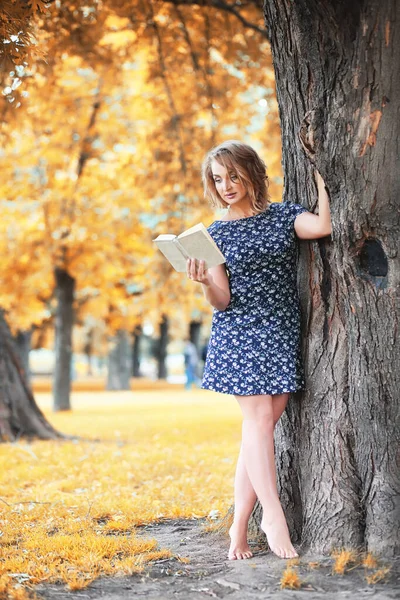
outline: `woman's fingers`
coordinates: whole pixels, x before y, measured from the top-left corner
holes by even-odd
[[[314,178],[317,186],[321,185],[325,185],[324,182],[324,181],[321,175],[317,169],[315,169],[314,172]]]
[[[204,278],[205,270],[205,261],[203,260],[196,262],[196,259],[190,257],[187,261],[187,274],[189,278],[195,281],[200,281]]]
[[[204,273],[204,260],[200,260],[199,262],[198,269],[198,277],[199,279],[203,279]]]

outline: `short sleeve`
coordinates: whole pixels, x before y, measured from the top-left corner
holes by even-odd
[[[308,209],[303,206],[299,204],[288,202],[284,202],[286,203],[283,203],[285,207],[288,220],[293,225],[295,220],[297,216],[305,212],[309,212]]]
[[[220,251],[224,254],[223,239],[222,241],[221,236],[218,235],[218,227],[215,221],[209,227],[208,225],[207,230],[209,234],[210,234],[214,241],[217,245]]]

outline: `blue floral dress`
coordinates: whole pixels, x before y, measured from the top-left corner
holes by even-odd
[[[305,385],[300,343],[300,312],[297,288],[297,239],[294,229],[294,223],[296,216],[308,210],[300,205],[286,202],[272,204],[263,212],[251,217],[228,221],[216,220],[207,229],[225,257],[231,295],[229,306],[223,311],[214,309],[209,343],[201,387],[223,393],[239,395],[277,394],[303,389]]]

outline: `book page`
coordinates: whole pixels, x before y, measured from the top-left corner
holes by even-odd
[[[203,223],[200,223],[186,230],[179,235],[178,236],[179,239],[197,231],[205,229],[207,231]]]
[[[193,258],[205,260],[205,269],[209,268],[225,262],[225,258],[203,224],[201,228],[196,227],[196,229],[192,228],[192,232],[183,232],[188,235],[178,236],[179,241],[189,255]]]
[[[180,251],[178,246],[171,240],[160,240],[157,238],[153,240],[159,249],[169,261],[174,268],[179,272],[186,272],[186,257],[182,255],[181,251]],[[174,239],[177,236],[173,236]]]
[[[161,234],[156,238],[152,240],[153,242],[160,241],[167,241],[175,239],[177,237],[173,234]]]

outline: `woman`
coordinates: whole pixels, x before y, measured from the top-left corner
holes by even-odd
[[[272,551],[282,559],[298,556],[291,542],[286,520],[277,493],[273,433],[274,427],[285,409],[290,393],[305,388],[300,349],[300,313],[296,282],[297,239],[316,239],[331,234],[331,223],[328,198],[322,177],[316,172],[319,201],[319,216],[312,214],[300,205],[291,203],[270,203],[265,163],[251,147],[238,141],[228,141],[210,150],[204,161],[202,172],[205,195],[212,206],[229,208],[223,219],[213,221],[208,230],[225,257],[227,263],[205,270],[203,261],[187,260],[187,274],[190,279],[201,283],[206,299],[214,308],[211,333],[201,388],[234,395],[243,413],[242,442],[236,469],[234,491],[234,520],[229,532],[231,540],[228,559],[240,559],[252,557],[247,538],[248,523],[257,496],[263,508],[261,525]]]

